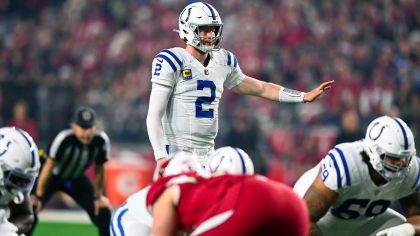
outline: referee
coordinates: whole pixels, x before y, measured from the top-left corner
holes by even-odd
[[[40,173],[35,190],[31,197],[32,203],[35,210],[35,216],[56,191],[63,191],[73,198],[88,214],[93,223],[98,227],[101,236],[110,235],[109,230],[109,226],[111,215],[111,207],[107,198],[101,194],[104,181],[104,163],[109,160],[110,146],[110,142],[108,136],[102,131],[97,131],[95,126],[96,114],[93,109],[86,107],[80,107],[76,112],[74,116],[71,129],[66,129],[60,132],[55,138],[47,151],[48,155]],[[86,169],[94,162],[96,162],[94,186],[85,173]],[[31,236],[37,222],[37,217],[35,217],[35,221],[30,232],[25,235]]]

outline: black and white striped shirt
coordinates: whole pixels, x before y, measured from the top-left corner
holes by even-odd
[[[104,131],[97,131],[91,143],[87,145],[80,142],[71,129],[67,129],[60,132],[53,141],[47,151],[49,158],[50,158],[59,163],[52,169],[52,174],[62,179],[74,179],[80,177],[93,162],[100,165],[109,160],[110,146],[110,142],[108,137]]]

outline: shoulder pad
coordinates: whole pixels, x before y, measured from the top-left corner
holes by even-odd
[[[232,66],[236,68],[237,68],[238,64],[237,60],[234,54],[226,50],[225,51],[226,53],[225,57],[226,55],[227,64],[228,66]]]
[[[165,49],[158,53],[158,54],[154,59],[155,62],[156,60],[161,63],[165,63],[162,65],[169,65],[173,72],[175,72],[180,69],[182,68],[182,57],[176,51],[178,50],[174,49]],[[166,63],[163,62],[165,61]]]
[[[352,183],[350,173],[350,169],[345,154],[340,147],[335,147],[325,156],[321,162],[321,176],[323,181],[327,187],[334,191],[338,191],[340,189],[344,187],[350,187]]]

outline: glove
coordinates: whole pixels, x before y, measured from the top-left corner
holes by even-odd
[[[415,234],[415,229],[413,225],[409,223],[405,223],[405,224],[400,225],[383,230],[377,233],[376,236],[414,236]]]
[[[0,235],[3,236],[18,236],[17,232],[18,230],[18,228],[13,224],[8,221],[5,216],[6,212],[4,209],[0,209]]]

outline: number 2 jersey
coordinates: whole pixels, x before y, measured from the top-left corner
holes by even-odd
[[[321,177],[325,185],[333,191],[338,193],[338,197],[331,208],[331,214],[340,219],[357,219],[361,220],[370,218],[385,212],[393,201],[407,196],[419,190],[420,188],[420,178],[419,165],[420,161],[418,157],[413,157],[411,161],[411,167],[408,175],[400,184],[396,184],[389,182],[378,187],[371,179],[367,163],[363,161],[362,153],[365,141],[356,141],[358,142],[340,144],[336,146],[325,156],[321,162]],[[315,179],[319,170],[319,164],[317,167],[307,172],[310,176],[305,174],[301,178],[308,178],[304,181],[299,180],[293,189],[297,192],[308,189]]]
[[[172,94],[168,102],[165,114],[163,118],[164,140],[165,145],[190,148],[193,149],[206,149],[213,148],[214,144],[214,140],[218,131],[218,105],[225,85],[229,90],[243,81],[245,77],[240,68],[236,58],[233,54],[223,49],[209,53],[210,57],[210,61],[206,67],[201,63],[192,55],[183,48],[173,48],[171,49],[163,50],[153,59],[152,76],[151,82],[172,88]]]

